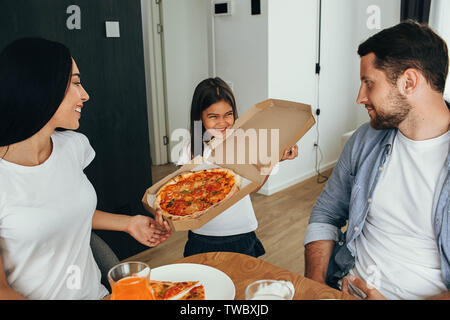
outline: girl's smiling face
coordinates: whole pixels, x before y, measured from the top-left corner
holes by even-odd
[[[222,100],[211,105],[202,112],[201,119],[206,130],[213,136],[219,138],[225,137],[226,131],[227,129],[231,129],[234,123],[234,113],[231,105]]]

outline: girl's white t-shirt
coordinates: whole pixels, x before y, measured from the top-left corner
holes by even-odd
[[[53,149],[49,158],[41,165],[29,167],[19,165],[0,159],[0,252],[8,284],[20,294],[29,299],[39,300],[100,299],[109,293],[101,283],[101,273],[94,259],[90,246],[92,219],[97,203],[96,192],[83,171],[95,157],[95,153],[84,134],[68,131],[64,132],[56,132],[52,135]]]
[[[197,234],[209,236],[225,236],[236,235],[251,232],[257,229],[258,225],[257,221],[249,194],[233,205],[201,227],[191,231]],[[189,139],[185,139],[181,148],[177,165],[183,165],[191,161],[191,148]],[[204,143],[204,150],[203,155],[205,159],[211,154],[211,147],[206,143]]]

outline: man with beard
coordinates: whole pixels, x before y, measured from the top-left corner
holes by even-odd
[[[329,180],[312,211],[304,242],[305,246],[305,276],[365,299],[450,299],[450,235],[449,200],[450,182],[449,171],[450,113],[443,96],[448,69],[448,49],[444,41],[429,27],[412,21],[406,21],[376,34],[359,46],[361,87],[357,99],[358,104],[365,105],[371,121],[361,126],[348,141]],[[346,232],[341,231],[348,221]]]

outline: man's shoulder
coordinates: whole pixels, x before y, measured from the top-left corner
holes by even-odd
[[[349,144],[351,144],[353,151],[355,147],[358,149],[362,149],[371,148],[384,143],[392,143],[392,138],[395,133],[395,129],[376,130],[371,127],[369,121],[360,126],[354,133],[349,140]]]
[[[384,149],[387,145],[392,144],[396,133],[396,129],[377,130],[372,128],[369,123],[365,123],[359,127],[348,140],[341,155],[347,169],[356,172],[358,167],[359,167],[368,160],[373,159],[373,157],[377,157]]]
[[[377,130],[373,128],[370,126],[370,122],[363,123],[355,132],[358,136],[363,137],[369,139],[381,139],[387,135],[389,133],[395,130],[393,129]]]

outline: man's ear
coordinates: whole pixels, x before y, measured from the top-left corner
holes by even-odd
[[[402,94],[406,95],[410,95],[414,93],[418,87],[420,83],[421,79],[421,75],[419,71],[418,70],[413,68],[408,68],[410,69],[405,70],[401,77],[399,78],[398,82],[399,90]]]

